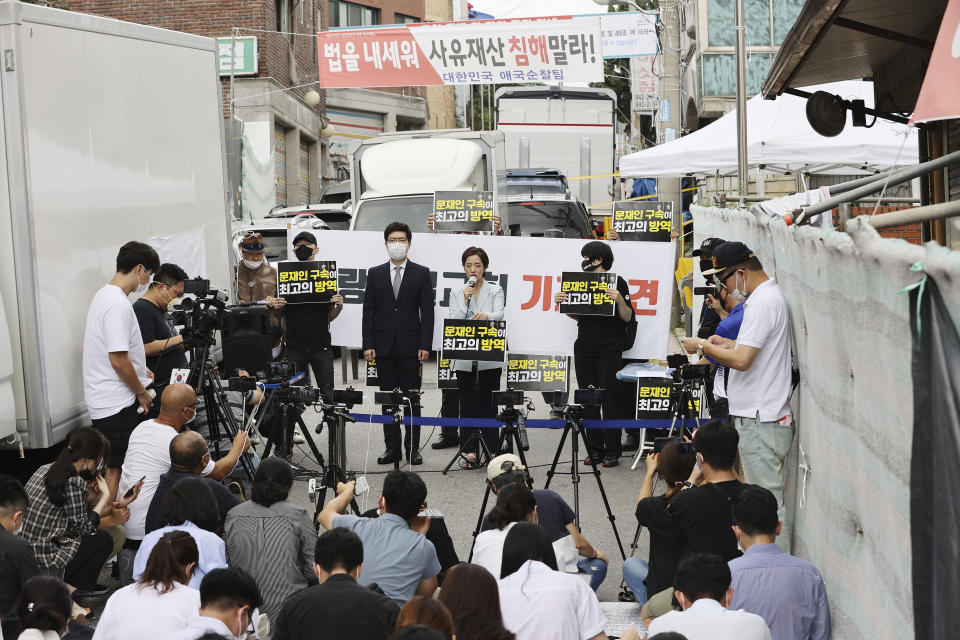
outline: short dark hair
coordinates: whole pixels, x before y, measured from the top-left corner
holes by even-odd
[[[27,580],[21,589],[19,602],[16,609],[18,618],[23,629],[37,629],[43,631],[54,631],[59,634],[66,628],[72,612],[72,603],[68,586],[61,580],[52,576],[38,575]]]
[[[601,265],[603,269],[608,270],[612,267],[614,259],[613,253],[609,245],[600,241],[595,240],[585,244],[581,251],[581,255],[591,259],[589,260],[601,259]]]
[[[201,581],[200,590],[201,607],[205,608],[211,606],[216,609],[225,610],[248,605],[251,610],[260,607],[263,601],[262,597],[256,582],[250,574],[241,568],[231,567],[214,569],[208,572]]]
[[[549,535],[544,528],[533,522],[518,522],[510,530],[505,538],[503,548],[500,579],[505,578],[514,573],[527,561],[532,560],[543,562],[556,572],[558,568],[555,552]]]
[[[160,283],[168,287],[172,287],[188,278],[187,274],[182,268],[175,264],[171,263],[162,263],[154,274],[153,285]]]
[[[396,221],[388,224],[384,231],[384,240],[387,241],[391,233],[398,231],[404,232],[409,243],[412,239],[412,232],[410,228],[406,223]]]
[[[443,633],[437,629],[426,625],[412,625],[398,630],[389,636],[388,640],[447,640]]]
[[[778,502],[773,493],[767,489],[756,485],[745,485],[732,507],[732,522],[748,535],[753,536],[760,534],[775,536],[779,522],[778,513]]]
[[[8,474],[0,474],[0,517],[10,517],[14,512],[25,510],[29,503],[29,499],[23,486],[20,481]]]
[[[741,265],[741,266],[747,270],[752,271],[760,271],[763,269],[762,264],[758,257],[754,256]]]
[[[489,258],[485,250],[479,247],[470,246],[462,254],[461,261],[463,265],[469,257],[476,255],[481,261],[485,270],[489,267]]]
[[[727,470],[732,469],[736,459],[739,440],[738,433],[731,423],[720,420],[711,420],[698,427],[694,437],[694,444],[696,451],[702,455],[703,461],[717,470]]]
[[[337,527],[322,533],[317,539],[315,547],[314,560],[319,567],[329,574],[338,568],[351,572],[363,563],[363,543],[357,534],[347,528]]]
[[[704,553],[694,553],[679,563],[675,576],[675,589],[682,592],[691,602],[703,598],[710,598],[717,601],[721,601],[729,588],[731,583],[731,572],[727,563],[720,557],[714,554]]]
[[[508,485],[518,483],[522,484],[526,482],[525,471],[517,469],[512,469],[512,470],[504,472],[492,480],[494,487],[499,491]]]
[[[251,493],[251,500],[260,505],[268,507],[275,503],[284,501],[288,497],[294,478],[292,467],[288,461],[278,456],[271,456],[262,460],[255,473]]]
[[[161,505],[161,526],[177,526],[189,521],[202,529],[215,533],[219,527],[219,508],[213,492],[206,479],[199,477],[190,477],[180,479],[174,484],[163,498]]]
[[[158,269],[160,264],[157,252],[150,245],[136,241],[130,241],[123,245],[119,250],[116,260],[116,268],[117,272],[125,274],[130,273],[137,265],[141,265],[147,270],[155,273]]]
[[[172,439],[169,446],[169,450],[171,461],[171,465],[185,469],[191,470],[196,468],[200,463],[205,453],[206,446],[203,437],[196,437],[196,432],[184,430]]]
[[[666,632],[661,632],[649,637],[647,640],[688,640],[686,636],[678,632],[672,631],[664,631]],[[197,640],[204,640],[202,637]]]
[[[409,521],[419,512],[427,496],[427,488],[422,479],[414,472],[394,470],[387,474],[384,480],[382,494],[386,502],[386,511]]]

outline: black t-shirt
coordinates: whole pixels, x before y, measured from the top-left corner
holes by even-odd
[[[184,478],[195,478],[202,477],[195,474],[171,470],[160,476],[157,488],[148,509],[145,525],[145,533],[149,533],[163,526],[162,521],[162,506],[164,498],[176,482]],[[203,477],[204,481],[210,486],[218,506],[220,527],[223,525],[227,512],[235,506],[240,504],[240,500],[223,484],[210,478]]]
[[[715,483],[709,483],[683,491],[672,499],[667,509],[668,520],[676,538],[682,545],[681,560],[694,552],[713,553],[728,561],[742,555],[737,546],[736,538],[732,530],[732,519],[731,510],[733,502],[737,499],[744,485],[737,480]]]
[[[680,559],[681,544],[670,527],[667,514],[667,503],[662,496],[655,496],[639,501],[636,510],[636,518],[650,533],[649,572],[645,581],[648,593],[653,594],[673,586],[676,569]]]
[[[700,324],[698,329],[697,336],[702,339],[707,339],[715,333],[721,319],[715,309],[704,302],[703,310],[701,315]]]
[[[285,603],[276,621],[271,621],[274,625],[273,640],[311,640],[320,636],[334,640],[362,638],[366,640],[383,640],[393,632],[400,608],[388,597],[359,584],[350,576],[343,574],[333,574],[322,584],[309,587],[290,596]]]
[[[15,617],[15,608],[19,598],[23,583],[41,573],[34,552],[30,544],[0,527],[0,617],[6,622],[8,618],[12,621]]]
[[[538,489],[533,491],[537,505],[538,524],[546,530],[553,543],[571,534],[566,526],[575,521],[575,515],[573,511],[561,496],[552,490]],[[487,515],[485,515],[481,525],[481,532],[492,528],[488,521]]]
[[[603,316],[585,315],[577,316],[578,330],[578,336],[574,346],[575,354],[590,355],[598,355],[614,353],[623,353],[626,328],[626,323],[620,318],[617,305],[612,316]],[[617,289],[624,300],[629,302],[630,293],[627,283],[623,278],[617,276]]]
[[[169,320],[169,316],[155,304],[144,298],[140,298],[133,305],[144,344],[159,340],[165,340],[177,334]],[[156,356],[148,357],[145,364],[154,374],[156,388],[160,389],[169,384],[173,369],[188,367],[186,356],[181,346],[177,345]]]
[[[296,350],[321,349],[331,347],[331,338],[329,324],[330,303],[298,303],[300,304],[287,304],[283,311],[286,319],[286,330],[285,335],[288,348]]]

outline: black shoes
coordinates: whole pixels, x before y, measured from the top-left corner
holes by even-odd
[[[442,437],[439,440],[431,444],[431,448],[435,450],[439,450],[448,448],[459,447],[459,441]]]
[[[628,434],[622,446],[622,451],[634,451],[638,450],[639,446],[639,436],[631,434]]]
[[[412,456],[409,460],[410,464],[414,466],[418,466],[423,464],[423,460],[420,454],[415,451]]]
[[[398,461],[402,458],[398,451],[391,449],[387,449],[381,456],[377,458],[377,463],[382,465],[386,464],[390,464]]]

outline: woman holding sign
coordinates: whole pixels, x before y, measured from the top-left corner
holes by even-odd
[[[498,285],[485,281],[483,277],[489,265],[488,255],[482,248],[470,247],[462,253],[462,263],[467,281],[464,286],[451,292],[448,313],[448,318],[498,321],[504,318],[504,292]],[[456,360],[451,365],[457,376],[460,401],[460,418],[496,418],[496,409],[492,401],[492,392],[498,389],[501,377],[502,363]],[[477,441],[480,436],[493,456],[498,454],[498,430],[487,428],[482,429],[461,427],[460,438],[466,458],[463,468],[472,469],[478,468],[477,454],[479,446]]]
[[[614,312],[612,316],[592,315],[570,315],[578,323],[578,334],[574,347],[574,364],[579,388],[584,389],[590,386],[605,390],[603,406],[603,420],[620,419],[617,373],[623,366],[622,354],[626,347],[624,343],[628,325],[634,318],[634,311],[629,302],[629,289],[625,280],[618,276],[615,287],[609,287],[605,293],[614,301]],[[621,454],[620,429],[590,429],[586,431],[590,455],[596,465],[602,463],[604,467],[616,467]],[[591,241],[582,248],[582,269],[586,272],[608,272],[612,267],[614,258],[611,248],[605,242]],[[600,419],[600,407],[589,407],[584,408],[584,418],[591,419]],[[554,299],[557,304],[566,301],[568,293],[562,291],[555,294]],[[589,457],[583,463],[590,464]]]

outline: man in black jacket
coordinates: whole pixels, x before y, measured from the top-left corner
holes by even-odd
[[[376,361],[381,390],[388,391],[398,388],[406,392],[419,389],[419,362],[425,361],[429,356],[432,343],[435,299],[429,269],[406,259],[413,235],[407,224],[393,221],[384,230],[385,245],[390,258],[389,262],[368,269],[363,305],[362,334],[364,358],[368,361]],[[388,423],[384,428],[385,453],[377,459],[379,464],[389,464],[401,458],[399,427]],[[420,426],[405,426],[403,449],[412,465],[422,464],[419,448]],[[419,398],[411,397],[410,414],[420,416]]]
[[[395,602],[376,590],[359,585],[357,581],[363,566],[363,545],[356,533],[344,528],[334,528],[319,536],[316,543],[314,570],[320,582],[289,597],[281,611],[273,636],[274,640],[308,640],[319,637],[334,639],[361,638],[372,640],[383,640],[393,631],[400,610]]]

